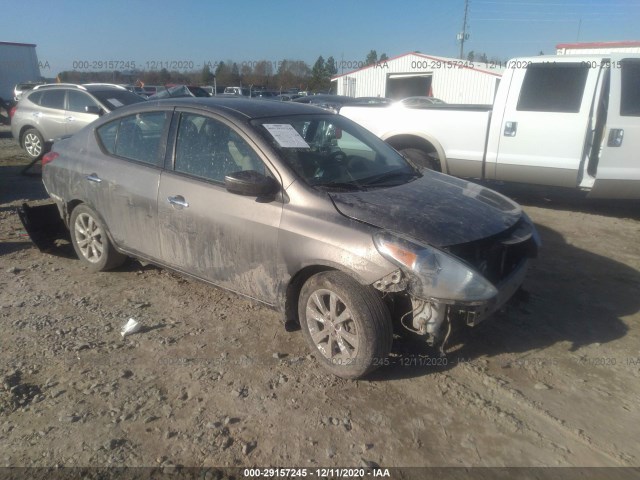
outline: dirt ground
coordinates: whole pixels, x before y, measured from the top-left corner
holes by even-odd
[[[428,347],[397,339],[389,366],[376,371],[368,380],[344,381],[325,373],[309,353],[301,332],[285,332],[278,313],[226,292],[132,260],[115,272],[88,274],[68,247],[49,255],[40,253],[28,239],[13,208],[23,202],[47,199],[39,177],[19,175],[27,160],[5,126],[0,129],[0,466],[309,466],[572,466],[640,466],[640,205],[632,202],[589,202],[571,193],[556,196],[542,192],[510,191],[537,224],[544,246],[526,281],[526,297],[476,328],[441,361]],[[143,332],[122,339],[119,332],[129,317],[144,324]]]

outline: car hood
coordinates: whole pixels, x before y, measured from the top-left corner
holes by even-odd
[[[437,247],[451,246],[470,242],[495,235],[514,225],[522,217],[522,211],[519,205],[507,198],[482,186],[435,172],[427,171],[422,177],[403,185],[356,192],[330,192],[329,194],[339,212],[346,216],[384,229],[402,234]]]

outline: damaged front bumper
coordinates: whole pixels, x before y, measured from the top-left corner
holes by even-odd
[[[379,252],[386,258],[401,268],[374,283],[374,287],[383,292],[403,292],[411,299],[411,310],[402,315],[401,322],[404,327],[418,334],[427,336],[427,341],[432,344],[445,342],[454,322],[474,326],[486,319],[505,304],[522,285],[528,269],[529,259],[536,256],[540,241],[530,220],[525,216],[515,228],[495,238],[443,250],[386,232],[380,232],[374,236],[374,241]]]

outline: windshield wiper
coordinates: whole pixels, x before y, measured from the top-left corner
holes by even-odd
[[[313,184],[314,187],[331,188],[351,190],[367,190],[364,186],[358,183],[350,182],[344,182],[330,181],[328,182]]]
[[[393,180],[399,179],[406,178],[412,179],[421,177],[422,175],[414,171],[408,171],[404,170],[393,170],[369,177],[359,180],[365,185],[379,185],[384,184]],[[397,182],[393,182],[394,184]]]

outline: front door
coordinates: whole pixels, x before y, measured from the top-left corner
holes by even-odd
[[[275,301],[277,284],[276,275],[278,230],[283,206],[281,198],[258,198],[232,194],[225,189],[224,178],[226,174],[243,170],[253,170],[273,176],[260,154],[246,137],[224,120],[195,113],[181,112],[178,125],[172,169],[165,170],[161,176],[158,200],[161,245],[164,261],[176,269],[245,295],[270,303]]]
[[[525,63],[514,66],[513,76],[503,116],[494,111],[496,126],[500,131],[495,134],[499,136],[497,158],[487,158],[487,177],[500,180],[570,187],[577,187],[579,172],[587,151],[587,135],[599,69],[586,62],[568,59],[542,63]]]
[[[595,173],[595,182],[589,196],[597,198],[640,198],[640,58],[626,58],[621,56],[612,58],[611,63],[611,85],[606,125],[602,143],[602,149]]]

